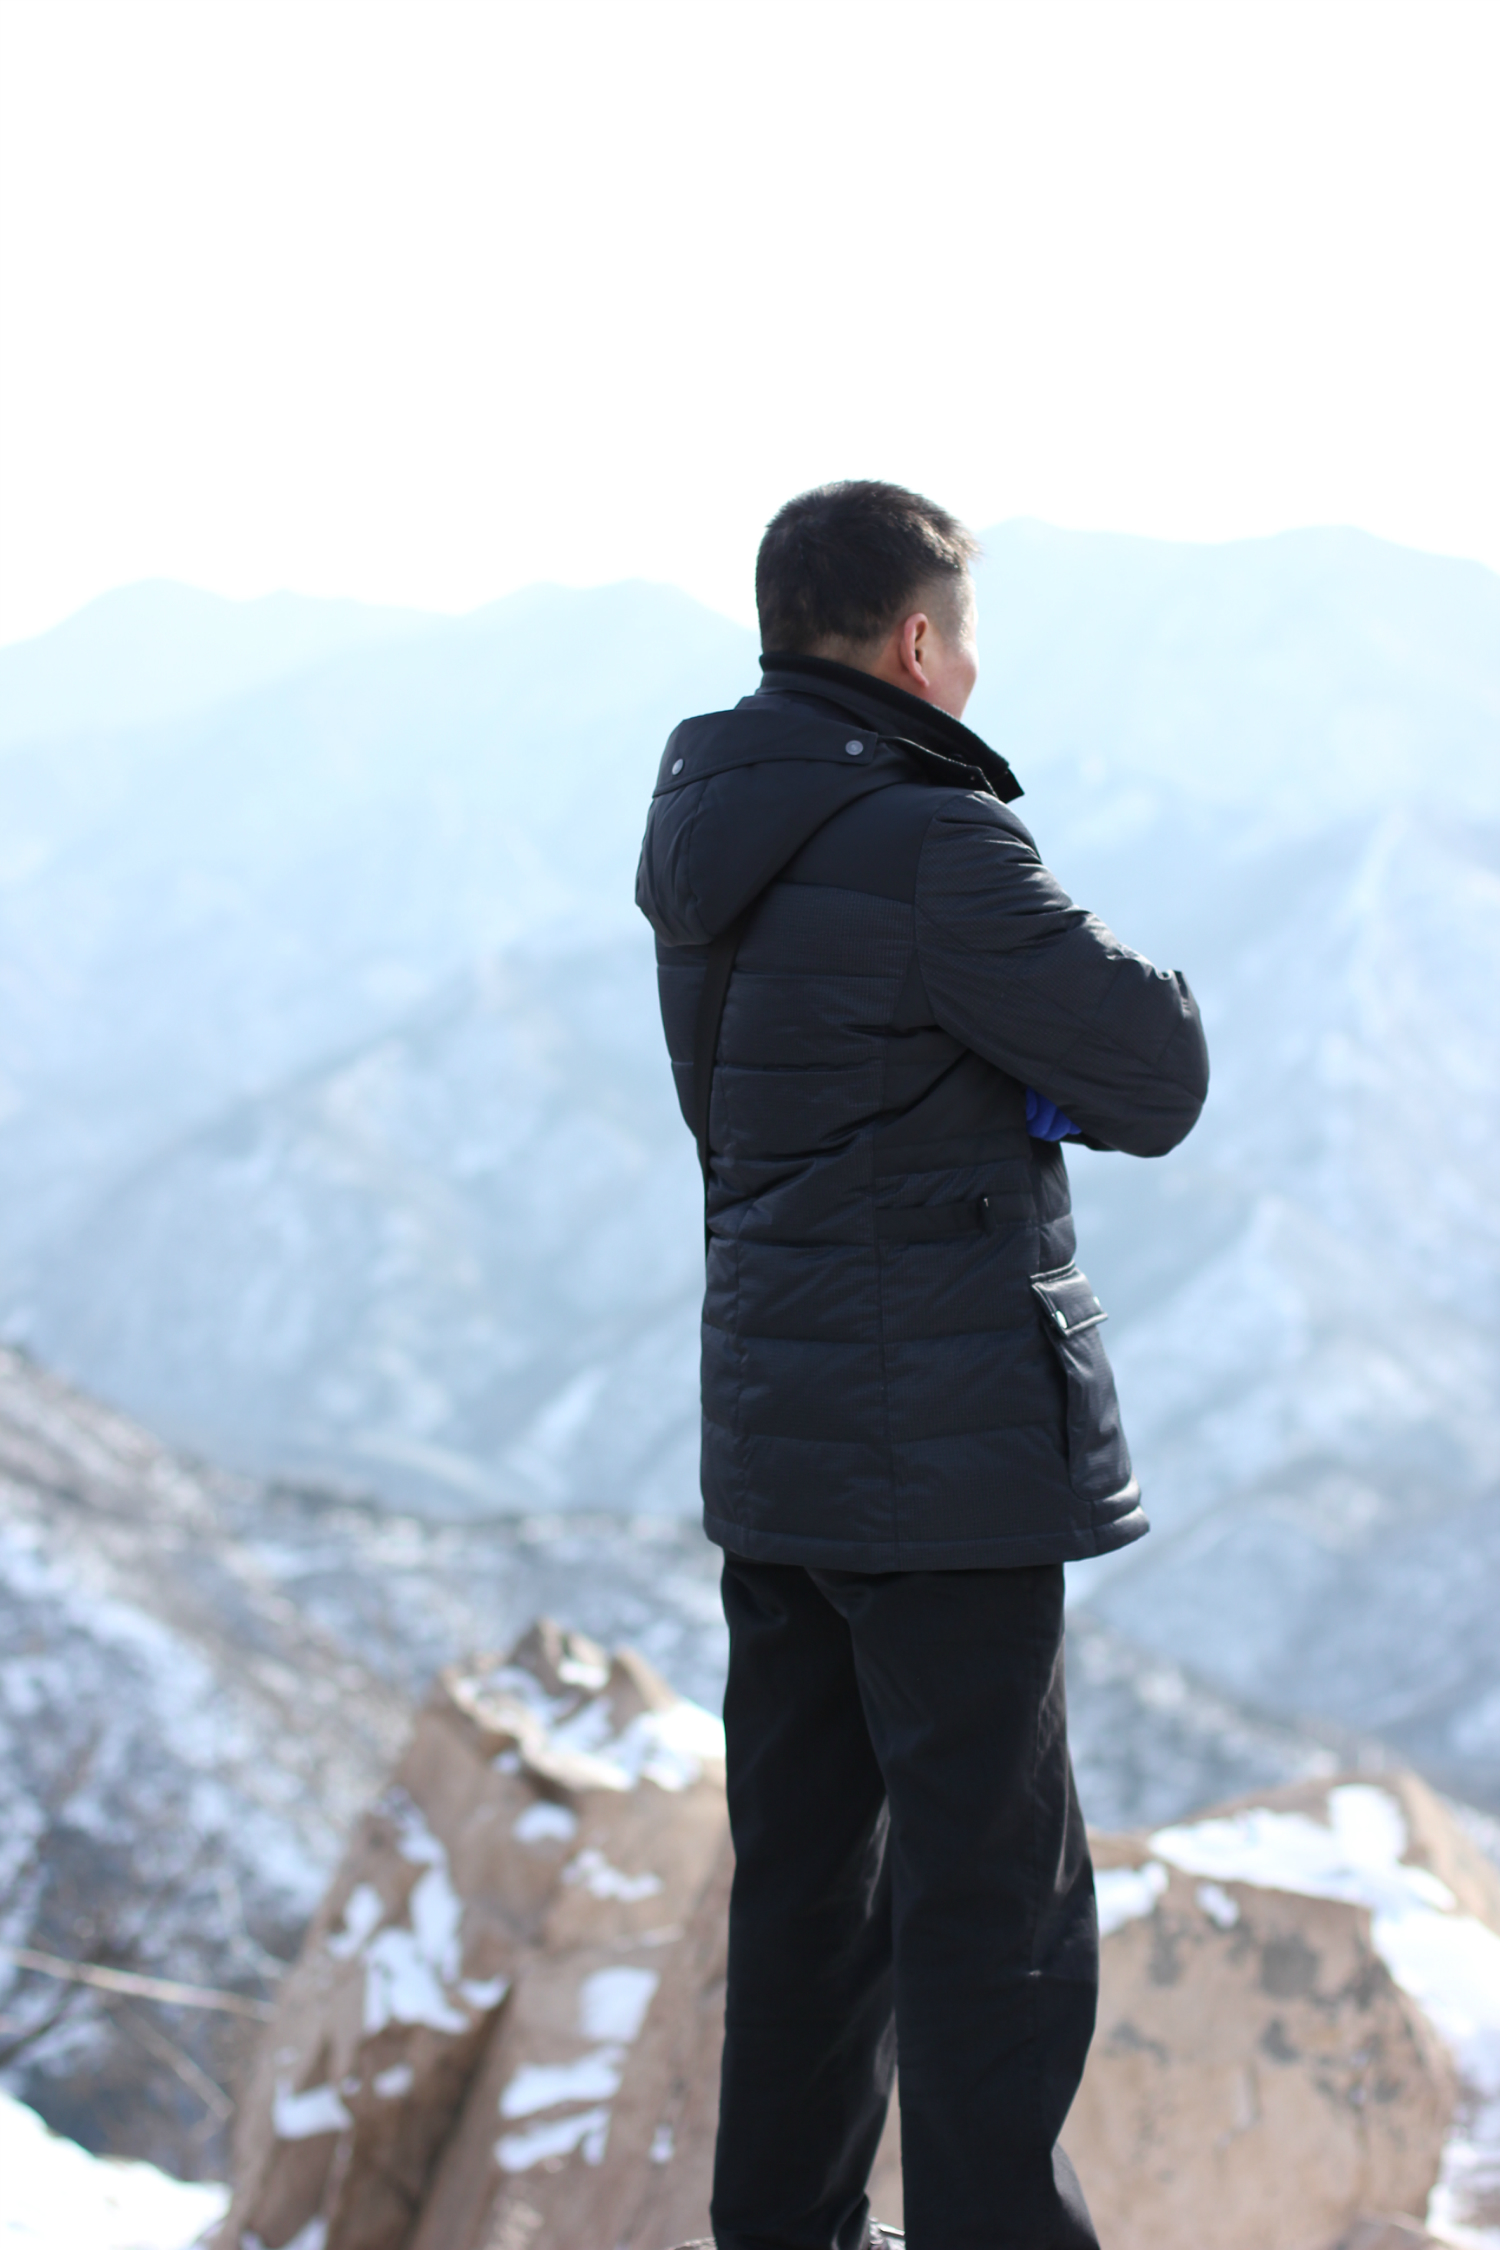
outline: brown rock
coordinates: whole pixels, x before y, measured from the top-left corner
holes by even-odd
[[[393,1785],[363,1822],[284,1989],[240,2114],[233,2205],[219,2236],[221,2250],[400,2250],[438,2223],[445,2246],[508,2231],[506,2250],[523,2250],[567,2174],[596,2185],[614,2091],[669,1952],[696,1903],[725,1831],[721,1767],[713,1758],[712,1724],[676,1696],[635,1656],[615,1658],[544,1623],[503,1662],[481,1660],[445,1673],[421,1715]],[[536,2223],[525,2195],[500,2209],[495,2188],[514,2173],[538,2176]],[[575,2165],[558,2161],[570,2138]]]
[[[1099,2020],[1089,2066],[1064,2134],[1104,2238],[1117,2250],[1200,2250],[1209,2213],[1216,2250],[1308,2250],[1337,2236],[1355,2213],[1382,2205],[1423,2208],[1436,2176],[1456,2094],[1452,2070],[1428,2025],[1394,1983],[1371,1945],[1368,1910],[1342,1902],[1226,1884],[1208,1911],[1198,1894],[1206,1887],[1173,1870],[1149,1913],[1124,1924],[1103,1945]]]
[[[592,1801],[581,1833],[579,1858],[637,1884],[656,1883],[649,1897],[613,1894],[608,1879],[560,1891],[469,2093],[461,2119],[434,2177],[411,2250],[433,2250],[539,2232],[547,2245],[635,2239],[634,2215],[652,2201],[658,2175],[672,2172],[679,2079],[716,2049],[719,2025],[700,2022],[693,1969],[702,1947],[704,1920],[717,1927],[723,1908],[701,1912],[725,1839],[721,1789],[716,1785],[675,1793],[663,1802],[647,1787],[637,1800]],[[700,2226],[706,2213],[706,2189],[691,2216]]]
[[[242,2119],[237,2194],[220,2246],[227,2250],[651,2250],[704,2238],[716,2119],[731,1856],[711,1721],[674,1697],[646,1666],[538,1627],[506,1664],[471,1664],[447,1674],[422,1715],[394,1788],[364,1823],[286,1991]],[[1095,1838],[1105,1925],[1099,2035],[1065,2135],[1110,2250],[1414,2250],[1428,2239],[1417,2221],[1366,2213],[1425,2211],[1456,2109],[1454,2068],[1425,2016],[1395,1984],[1376,1947],[1367,1906],[1302,1890],[1263,1849],[1254,1880],[1206,1878],[1195,1864],[1204,1825],[1147,1838]],[[1293,1843],[1317,1853],[1363,1819],[1407,1892],[1500,1928],[1500,1881],[1432,1793],[1403,1775],[1339,1799],[1329,1783],[1270,1793],[1246,1832],[1295,1814]],[[899,2134],[894,2110],[871,2183],[874,2212],[900,2225]]]

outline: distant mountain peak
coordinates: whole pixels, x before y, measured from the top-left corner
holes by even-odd
[[[120,729],[178,718],[252,688],[274,683],[343,653],[384,641],[411,639],[448,621],[431,613],[280,592],[241,601],[165,578],[112,589],[43,634],[0,649],[0,748],[98,729]]]

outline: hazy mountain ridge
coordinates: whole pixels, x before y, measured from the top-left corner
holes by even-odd
[[[1348,529],[1312,530],[1206,547],[1114,535],[1078,535],[1023,521],[990,532],[979,572],[983,669],[969,718],[1016,757],[1034,800],[1037,777],[1057,758],[1082,763],[1084,783],[1096,788],[1115,768],[1206,804],[1268,810],[1286,832],[1345,817],[1358,807],[1439,793],[1467,814],[1500,815],[1500,576],[1477,563],[1420,554]]]
[[[0,1029],[0,1178],[26,1183],[0,1210],[0,1253],[13,1277],[27,1250],[184,1132],[396,1022],[449,979],[503,946],[636,925],[628,888],[637,831],[663,738],[686,698],[711,703],[737,691],[749,637],[667,589],[623,587],[588,596],[538,589],[424,636],[337,659],[186,721],[117,737],[110,801],[27,832],[27,761],[45,766],[62,794],[72,763],[93,772],[94,738],[0,760],[0,830],[25,863],[0,889],[0,970],[9,1003]],[[659,635],[688,645],[667,669],[649,657]]]
[[[133,744],[139,786],[0,891],[0,960],[12,994],[0,1302],[38,1352],[182,1438],[262,1473],[314,1474],[432,1511],[693,1509],[697,1247],[693,1159],[659,1052],[647,935],[628,904],[636,843],[660,743],[672,722],[754,685],[750,637],[661,588],[539,591],[418,639],[356,652]],[[1492,1795],[1500,1656],[1475,1594],[1495,1530],[1500,1385],[1500,1048],[1490,991],[1500,929],[1500,579],[1343,532],[1196,550],[1007,526],[990,535],[980,586],[986,669],[971,717],[1015,762],[1044,857],[1131,942],[1193,978],[1215,1058],[1209,1111],[1186,1147],[1161,1165],[1072,1157],[1083,1257],[1113,1316],[1110,1339],[1156,1535],[1116,1565],[1076,1574],[1100,1612],[1259,1701],[1385,1728],[1456,1785]]]
[[[259,1470],[375,1488],[440,1512],[614,1504],[682,1513],[697,1476],[696,1301],[701,1261],[696,1166],[653,1042],[654,976],[648,948],[632,933],[582,950],[501,962],[459,979],[381,1037],[177,1144],[120,1186],[74,1240],[60,1287],[41,1276],[35,1298],[53,1350],[70,1365],[109,1359],[117,1390],[169,1424],[217,1428],[233,1457]]]
[[[193,712],[363,645],[425,632],[441,621],[421,612],[281,593],[246,601],[229,600],[177,582],[157,580],[118,589],[93,601],[50,631],[0,650],[0,750],[73,733],[150,725]]]

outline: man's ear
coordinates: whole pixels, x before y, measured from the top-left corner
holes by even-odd
[[[924,664],[933,628],[929,616],[920,610],[903,620],[898,630],[898,660],[902,673],[916,683],[921,690],[929,690],[932,685]]]

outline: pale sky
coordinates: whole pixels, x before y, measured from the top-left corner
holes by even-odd
[[[1500,566],[1500,5],[1496,1],[1042,0],[893,4],[888,0],[616,0],[521,6],[489,0],[3,0],[0,637],[32,634],[108,587],[160,574],[239,596],[283,588],[463,610],[534,579],[664,578],[747,620],[756,538],[786,495],[834,475],[886,475],[928,491],[979,526],[1013,515],[1178,538],[1220,539],[1333,521]]]

